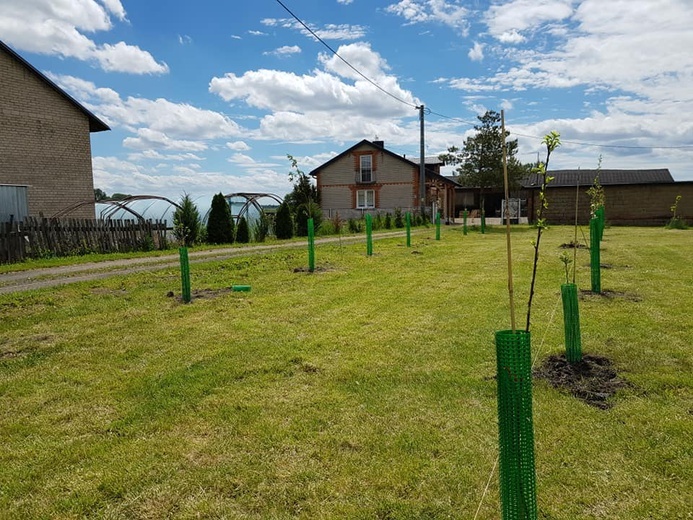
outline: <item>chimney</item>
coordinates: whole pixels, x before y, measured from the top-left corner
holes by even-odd
[[[380,140],[376,140],[372,142],[374,146],[381,148],[384,148],[384,141]]]

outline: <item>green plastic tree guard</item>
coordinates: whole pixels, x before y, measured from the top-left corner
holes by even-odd
[[[367,251],[367,256],[372,256],[373,252],[372,233],[372,218],[370,214],[366,214],[365,218],[366,224]]]
[[[600,206],[596,211],[596,215],[599,220],[599,241],[603,240],[603,236],[605,225],[605,210],[604,206]]]
[[[309,268],[309,272],[314,272],[315,268],[315,262],[314,239],[314,222],[313,218],[309,218],[307,222],[308,228],[308,252]]]
[[[179,254],[181,270],[182,292],[182,298],[185,303],[189,303],[191,300],[191,292],[190,277],[189,264],[188,251],[187,247],[179,247]]]
[[[405,216],[406,226],[406,245],[407,247],[411,247],[411,216],[410,212],[406,212]]]
[[[534,455],[534,440],[532,406],[531,341],[530,332],[505,330],[496,332],[497,377],[498,395],[499,455],[499,471],[502,520],[537,520],[536,487],[536,479]]]
[[[463,234],[466,235],[468,234],[467,224],[468,212],[466,209],[463,212]]]
[[[486,221],[485,218],[485,212],[483,208],[481,210],[481,234],[485,234]]]
[[[593,217],[590,221],[590,256],[591,278],[591,289],[593,293],[601,294],[600,264],[600,251],[599,228],[599,217]]]
[[[566,352],[566,358],[569,363],[577,363],[582,360],[581,341],[577,285],[572,283],[561,284],[561,290],[564,318],[564,325]]]
[[[441,228],[440,230],[441,222],[441,215],[439,210],[436,215],[436,240],[440,240],[440,236]]]

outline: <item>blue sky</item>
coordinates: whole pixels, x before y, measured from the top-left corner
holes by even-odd
[[[536,160],[542,136],[552,130],[560,131],[565,144],[552,156],[552,168],[595,168],[601,155],[603,168],[669,168],[676,180],[693,180],[693,2],[686,0],[288,0],[281,1],[345,60],[380,88],[365,80],[306,31],[276,0],[239,1],[127,0],[0,0],[0,38],[111,126],[113,131],[91,134],[95,185],[109,193],[150,194],[178,198],[184,191],[199,199],[219,192],[262,191],[282,195],[290,191],[288,154],[295,156],[307,172],[364,138],[384,140],[388,149],[409,156],[419,156],[418,105],[423,104],[432,111],[426,115],[426,155],[436,155],[451,145],[461,146],[479,115],[488,109],[505,110],[507,127],[519,140],[521,161]]]

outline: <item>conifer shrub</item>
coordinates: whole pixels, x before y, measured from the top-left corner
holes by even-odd
[[[182,244],[187,247],[191,246],[198,242],[200,238],[202,227],[199,212],[197,207],[189,194],[185,194],[179,203],[180,207],[174,212],[173,219],[173,233],[175,238]]]
[[[245,217],[241,217],[240,221],[239,221],[237,230],[236,235],[236,243],[250,243],[250,231],[249,227],[248,222]]]
[[[294,235],[294,226],[290,208],[287,203],[283,202],[278,208],[275,219],[275,234],[278,239],[291,239]]]
[[[233,232],[233,224],[231,212],[229,205],[221,192],[213,196],[207,223],[207,242],[211,244],[232,244],[234,239]]]
[[[395,208],[394,217],[394,222],[395,228],[402,228],[405,226],[404,217],[401,209],[399,208]]]
[[[386,213],[384,221],[384,227],[387,229],[392,229],[393,224],[392,220],[392,216],[389,212],[387,213]]]

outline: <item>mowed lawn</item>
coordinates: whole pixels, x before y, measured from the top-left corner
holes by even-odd
[[[231,518],[499,519],[497,422],[494,331],[510,328],[504,233],[500,228],[463,235],[461,227],[444,227],[439,242],[432,227],[414,235],[409,249],[402,238],[374,241],[374,255],[367,258],[365,243],[316,246],[316,273],[293,270],[308,267],[306,249],[191,266],[193,302],[180,303],[180,272],[170,269],[0,297],[0,519],[72,518],[155,519]],[[689,519],[693,517],[693,231],[607,227],[602,245],[602,296],[584,295],[580,302],[583,352],[608,357],[629,385],[616,395],[609,410],[594,408],[535,379],[534,414],[539,514],[540,519]],[[532,354],[537,363],[563,349],[563,323],[559,289],[564,277],[560,245],[573,239],[572,227],[551,227],[543,237],[532,325]],[[533,231],[521,226],[512,235],[518,323],[524,323],[531,268]],[[590,290],[588,250],[578,250],[577,281],[581,289]],[[251,292],[229,292],[231,284],[250,284]]]

